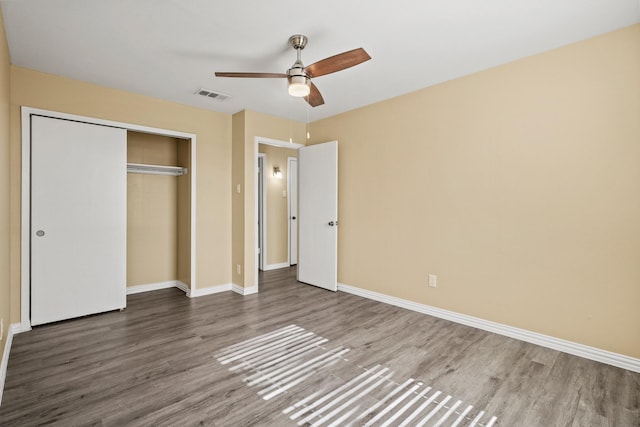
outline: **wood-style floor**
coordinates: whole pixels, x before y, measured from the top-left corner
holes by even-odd
[[[231,292],[190,299],[174,288],[129,296],[127,311],[109,313],[42,326],[14,337],[0,414],[0,426],[62,425],[129,426],[165,425],[260,426],[295,426],[302,418],[291,420],[291,405],[302,409],[333,389],[356,396],[348,382],[373,366],[387,367],[397,385],[411,378],[453,397],[464,402],[454,417],[467,405],[497,417],[496,426],[605,426],[640,427],[640,375],[628,371],[340,292],[334,293],[297,283],[294,268],[262,273],[259,294],[244,297]],[[245,381],[251,371],[229,370],[233,363],[222,365],[223,357],[251,347],[239,343],[293,325],[327,340],[323,347],[349,349],[339,362],[325,367],[272,399],[264,400],[259,388]],[[336,416],[323,425],[346,425],[349,414],[337,410],[349,401],[345,397],[333,406]],[[402,418],[391,419],[403,407],[401,403],[378,420],[376,425],[399,425]],[[373,392],[350,411],[354,415],[377,402]],[[373,419],[386,406],[381,406],[361,422]],[[458,426],[472,424],[469,415]],[[312,417],[308,425],[319,420]]]

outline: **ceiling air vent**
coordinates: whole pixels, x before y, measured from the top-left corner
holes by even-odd
[[[225,100],[231,96],[229,95],[203,88],[199,88],[194,94],[214,99],[221,101]]]

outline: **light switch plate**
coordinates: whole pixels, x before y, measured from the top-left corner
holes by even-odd
[[[429,274],[428,277],[428,286],[433,288],[437,287],[437,276],[434,274]]]

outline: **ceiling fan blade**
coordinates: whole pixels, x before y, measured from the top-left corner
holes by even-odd
[[[310,65],[305,68],[306,73],[311,77],[317,77],[343,70],[354,66],[371,59],[371,58],[363,48],[358,48],[353,50],[341,53],[327,58]]]
[[[215,72],[215,76],[220,77],[225,77],[248,78],[285,78],[288,76],[283,73],[270,73],[248,72]]]
[[[324,100],[321,94],[318,89],[313,82],[311,82],[310,89],[310,93],[305,99],[312,107],[316,107],[324,104]]]

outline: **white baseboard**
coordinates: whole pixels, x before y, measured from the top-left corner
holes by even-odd
[[[190,290],[187,292],[187,296],[192,298],[197,297],[218,293],[232,290],[232,284],[230,283],[228,284],[219,285],[203,288],[197,288],[194,290]]]
[[[20,333],[31,331],[31,326],[22,324],[20,323],[15,323],[10,325],[10,330],[14,336]]]
[[[175,287],[179,288],[178,281],[170,281],[155,283],[139,285],[131,286],[127,287],[126,293],[128,295],[164,289]]]
[[[7,332],[4,350],[0,364],[0,403],[1,405],[4,388],[7,371],[9,356],[12,344],[13,336],[18,333],[25,331],[23,327],[20,323],[16,323],[10,325]]]
[[[588,359],[640,373],[640,359],[592,347],[562,339],[506,325],[427,305],[339,283],[338,290],[363,297],[436,317],[517,339]]]
[[[184,283],[178,280],[170,281],[154,283],[148,284],[138,285],[127,287],[127,295],[135,294],[163,289],[171,288],[174,287],[184,292],[187,296],[191,296],[190,287]]]
[[[237,293],[244,296],[253,294],[258,293],[258,288],[257,286],[249,287],[244,287],[236,284],[232,284],[232,290]]]
[[[14,329],[14,334],[31,331],[32,329],[30,322],[30,319],[26,319],[28,320],[24,320],[20,323],[17,323],[10,326]]]
[[[247,288],[234,284],[227,284],[219,285],[203,288],[197,288],[193,292],[190,287],[184,283],[176,280],[177,281],[171,281],[148,284],[139,285],[127,287],[127,295],[128,295],[170,288],[174,287],[184,292],[190,298],[198,297],[228,291],[233,291],[241,295],[249,295],[258,292],[257,286]]]
[[[190,292],[190,286],[188,285],[183,282],[176,280],[174,286],[178,289],[182,291],[188,296],[189,296]]]
[[[287,262],[283,263],[273,264],[269,264],[265,265],[263,271],[267,271],[284,268],[289,268],[290,266],[291,265]]]

